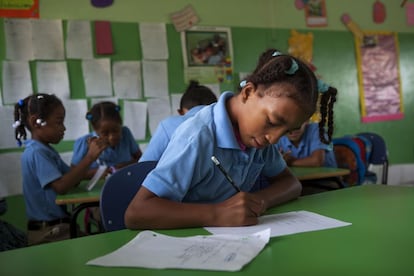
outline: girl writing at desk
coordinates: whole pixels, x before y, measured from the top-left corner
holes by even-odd
[[[285,133],[299,128],[315,112],[318,95],[317,81],[313,72],[301,61],[291,56],[274,52],[265,63],[260,62],[257,69],[241,83],[241,91],[236,95],[230,92],[223,93],[217,103],[209,105],[187,120],[177,129],[155,169],[148,174],[141,187],[131,202],[125,213],[125,223],[128,228],[136,229],[176,228],[208,226],[239,226],[256,224],[259,216],[269,208],[297,198],[301,192],[301,184],[290,172],[278,150],[273,146]],[[249,193],[260,173],[269,178],[270,185],[264,189]],[[220,161],[222,167],[233,180],[238,189],[229,184],[228,179],[211,160],[213,156]]]
[[[128,127],[123,126],[122,119],[120,113],[120,106],[108,101],[104,101],[96,104],[88,111],[85,117],[91,124],[94,131],[79,138],[75,141],[72,160],[72,167],[76,167],[88,152],[89,144],[93,137],[100,137],[108,142],[109,146],[102,152],[97,160],[91,164],[90,168],[85,176],[86,179],[92,178],[100,164],[108,166],[108,172],[111,170],[116,170],[136,162],[141,157],[142,153],[131,132]]]

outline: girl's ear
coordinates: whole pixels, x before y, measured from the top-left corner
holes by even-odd
[[[30,124],[31,129],[38,127],[40,127],[40,124],[37,124],[36,121],[38,118],[37,116],[33,115],[31,115],[28,120],[29,126]]]
[[[249,82],[248,81],[242,89],[240,93],[241,94],[243,103],[247,101],[248,98],[252,96],[253,93],[255,93],[255,87],[253,83]]]

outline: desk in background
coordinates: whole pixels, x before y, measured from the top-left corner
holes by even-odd
[[[378,276],[401,275],[410,275],[414,267],[412,252],[414,245],[414,187],[374,185],[362,185],[303,197],[278,207],[271,209],[268,213],[278,213],[299,210],[307,210],[337,219],[352,223],[351,226],[297,234],[272,238],[259,255],[241,270],[238,275],[372,275]],[[138,268],[113,268],[90,266],[84,265],[87,261],[111,252],[130,241],[139,232],[128,230],[123,230],[8,251],[0,253],[0,275],[86,275],[90,276],[121,275],[178,275],[182,276],[189,275],[230,275],[226,272],[169,269],[161,270]],[[192,229],[166,230],[157,232],[174,236],[188,236],[208,233],[202,228],[190,228]]]
[[[341,168],[321,167],[288,167],[291,171],[300,181],[307,180],[323,179],[325,178],[338,177],[350,174],[350,170]]]
[[[82,181],[79,186],[73,189],[67,193],[63,195],[57,195],[55,202],[58,205],[71,205],[70,215],[71,213],[70,232],[71,238],[77,237],[77,223],[79,214],[84,210],[89,207],[99,207],[100,196],[101,190],[104,184],[105,180],[99,180],[90,192],[86,187],[90,180],[86,181]]]

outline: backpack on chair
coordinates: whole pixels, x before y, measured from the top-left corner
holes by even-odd
[[[343,180],[347,186],[361,185],[364,181],[365,177],[366,169],[364,162],[361,155],[361,151],[360,147],[357,142],[353,140],[351,136],[343,136],[345,137],[335,138],[332,140],[334,147],[334,152],[338,167],[341,168],[345,168],[350,170],[350,174],[343,177]]]

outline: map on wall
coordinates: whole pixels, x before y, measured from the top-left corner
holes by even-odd
[[[398,120],[403,118],[403,102],[402,98],[399,65],[399,54],[397,38],[396,34],[391,32],[365,32],[364,41],[355,40],[356,48],[359,83],[362,123],[393,120]]]

